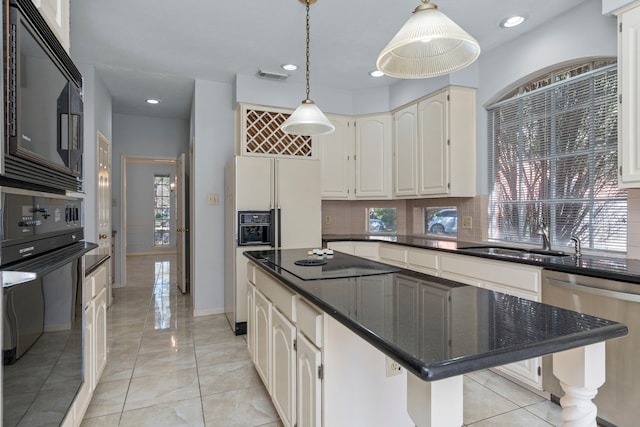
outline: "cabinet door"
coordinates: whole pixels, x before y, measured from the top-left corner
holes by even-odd
[[[89,386],[89,393],[92,393],[96,386],[94,374],[95,370],[95,345],[94,322],[94,305],[91,301],[86,307],[85,311],[84,336],[84,352],[85,370],[84,368],[85,381]]]
[[[101,377],[107,362],[107,288],[102,286],[102,289],[99,293],[94,302],[94,323],[93,325],[95,337],[95,363],[94,372],[95,384],[97,385]]]
[[[266,299],[262,293],[256,289],[255,292],[255,318],[254,363],[257,371],[269,392],[271,391],[270,361],[271,352],[271,321],[272,323],[271,313],[272,305],[270,301]]]
[[[255,294],[255,287],[250,283],[248,283],[247,288],[247,340],[248,352],[253,361],[254,353],[255,327],[255,306],[254,302]]]
[[[379,199],[391,197],[391,142],[392,138],[391,125],[391,118],[389,114],[356,118],[356,189],[355,198],[374,198]]]
[[[420,172],[419,191],[421,195],[430,195],[447,194],[449,185],[449,162],[447,114],[447,92],[442,92],[423,101],[418,104],[418,131]]]
[[[296,358],[293,346],[296,338],[296,328],[278,310],[272,309],[272,370],[271,368],[272,379],[271,394],[274,405],[285,427],[293,427],[295,423],[296,400],[295,395],[296,385],[295,381],[296,369]]]
[[[418,194],[417,181],[417,163],[418,149],[417,116],[417,105],[413,104],[405,108],[394,113],[394,135],[393,144],[394,148],[393,165],[393,186],[393,196],[415,196]]]
[[[311,344],[304,335],[297,333],[297,340],[297,427],[322,427],[322,421],[321,416],[322,412],[322,385],[319,373],[322,362],[321,351]]]
[[[618,116],[619,120],[618,126],[619,138],[619,163],[620,169],[619,182],[620,186],[625,188],[640,187],[640,84],[637,79],[640,74],[640,52],[638,46],[640,46],[640,5],[618,16],[621,29],[618,35],[618,78],[619,92],[623,101],[619,104]]]
[[[329,134],[314,137],[315,146],[318,148],[321,165],[321,195],[323,199],[347,199],[352,198],[353,194],[354,178],[354,162],[353,155],[355,138],[354,125],[354,120],[349,120],[346,116],[326,115],[335,127],[335,131]]]

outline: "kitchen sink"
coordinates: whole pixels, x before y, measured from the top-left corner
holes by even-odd
[[[489,255],[494,255],[500,257],[510,257],[514,258],[535,260],[542,261],[570,256],[571,255],[562,251],[527,249],[512,248],[497,246],[478,246],[476,247],[459,248],[459,251],[466,251]]]

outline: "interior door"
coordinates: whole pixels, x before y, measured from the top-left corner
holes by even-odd
[[[183,153],[177,158],[176,167],[176,179],[175,183],[176,201],[176,232],[177,268],[177,281],[178,287],[183,294],[188,291],[187,287],[186,272],[186,235],[190,229],[186,226],[185,203],[185,154]]]
[[[111,255],[110,262],[111,267],[108,272],[107,287],[108,292],[107,299],[107,305],[111,305],[112,297],[111,286],[113,275],[113,265],[115,258],[112,252],[112,235],[111,212],[111,199],[112,195],[111,190],[111,143],[102,133],[98,132],[97,136],[98,146],[98,181],[97,208],[98,216],[97,220],[98,242],[100,253]]]

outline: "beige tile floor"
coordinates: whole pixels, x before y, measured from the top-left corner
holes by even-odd
[[[81,427],[104,426],[146,426],[271,427],[282,426],[273,406],[248,357],[245,338],[235,336],[231,331],[224,315],[193,317],[190,297],[177,291],[175,276],[175,257],[138,256],[128,258],[128,286],[114,289],[114,303],[108,311],[108,362]],[[475,427],[508,426],[524,426],[531,427],[559,425],[559,407],[503,378],[488,371],[481,371],[464,377],[464,424]]]

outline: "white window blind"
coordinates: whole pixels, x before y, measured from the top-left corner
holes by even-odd
[[[489,238],[493,240],[537,244],[542,241],[537,232],[541,222],[549,227],[552,247],[562,249],[569,244],[572,235],[580,238],[584,249],[626,251],[627,192],[617,188],[617,73],[616,64],[587,72],[500,102],[488,107],[489,183]]]

